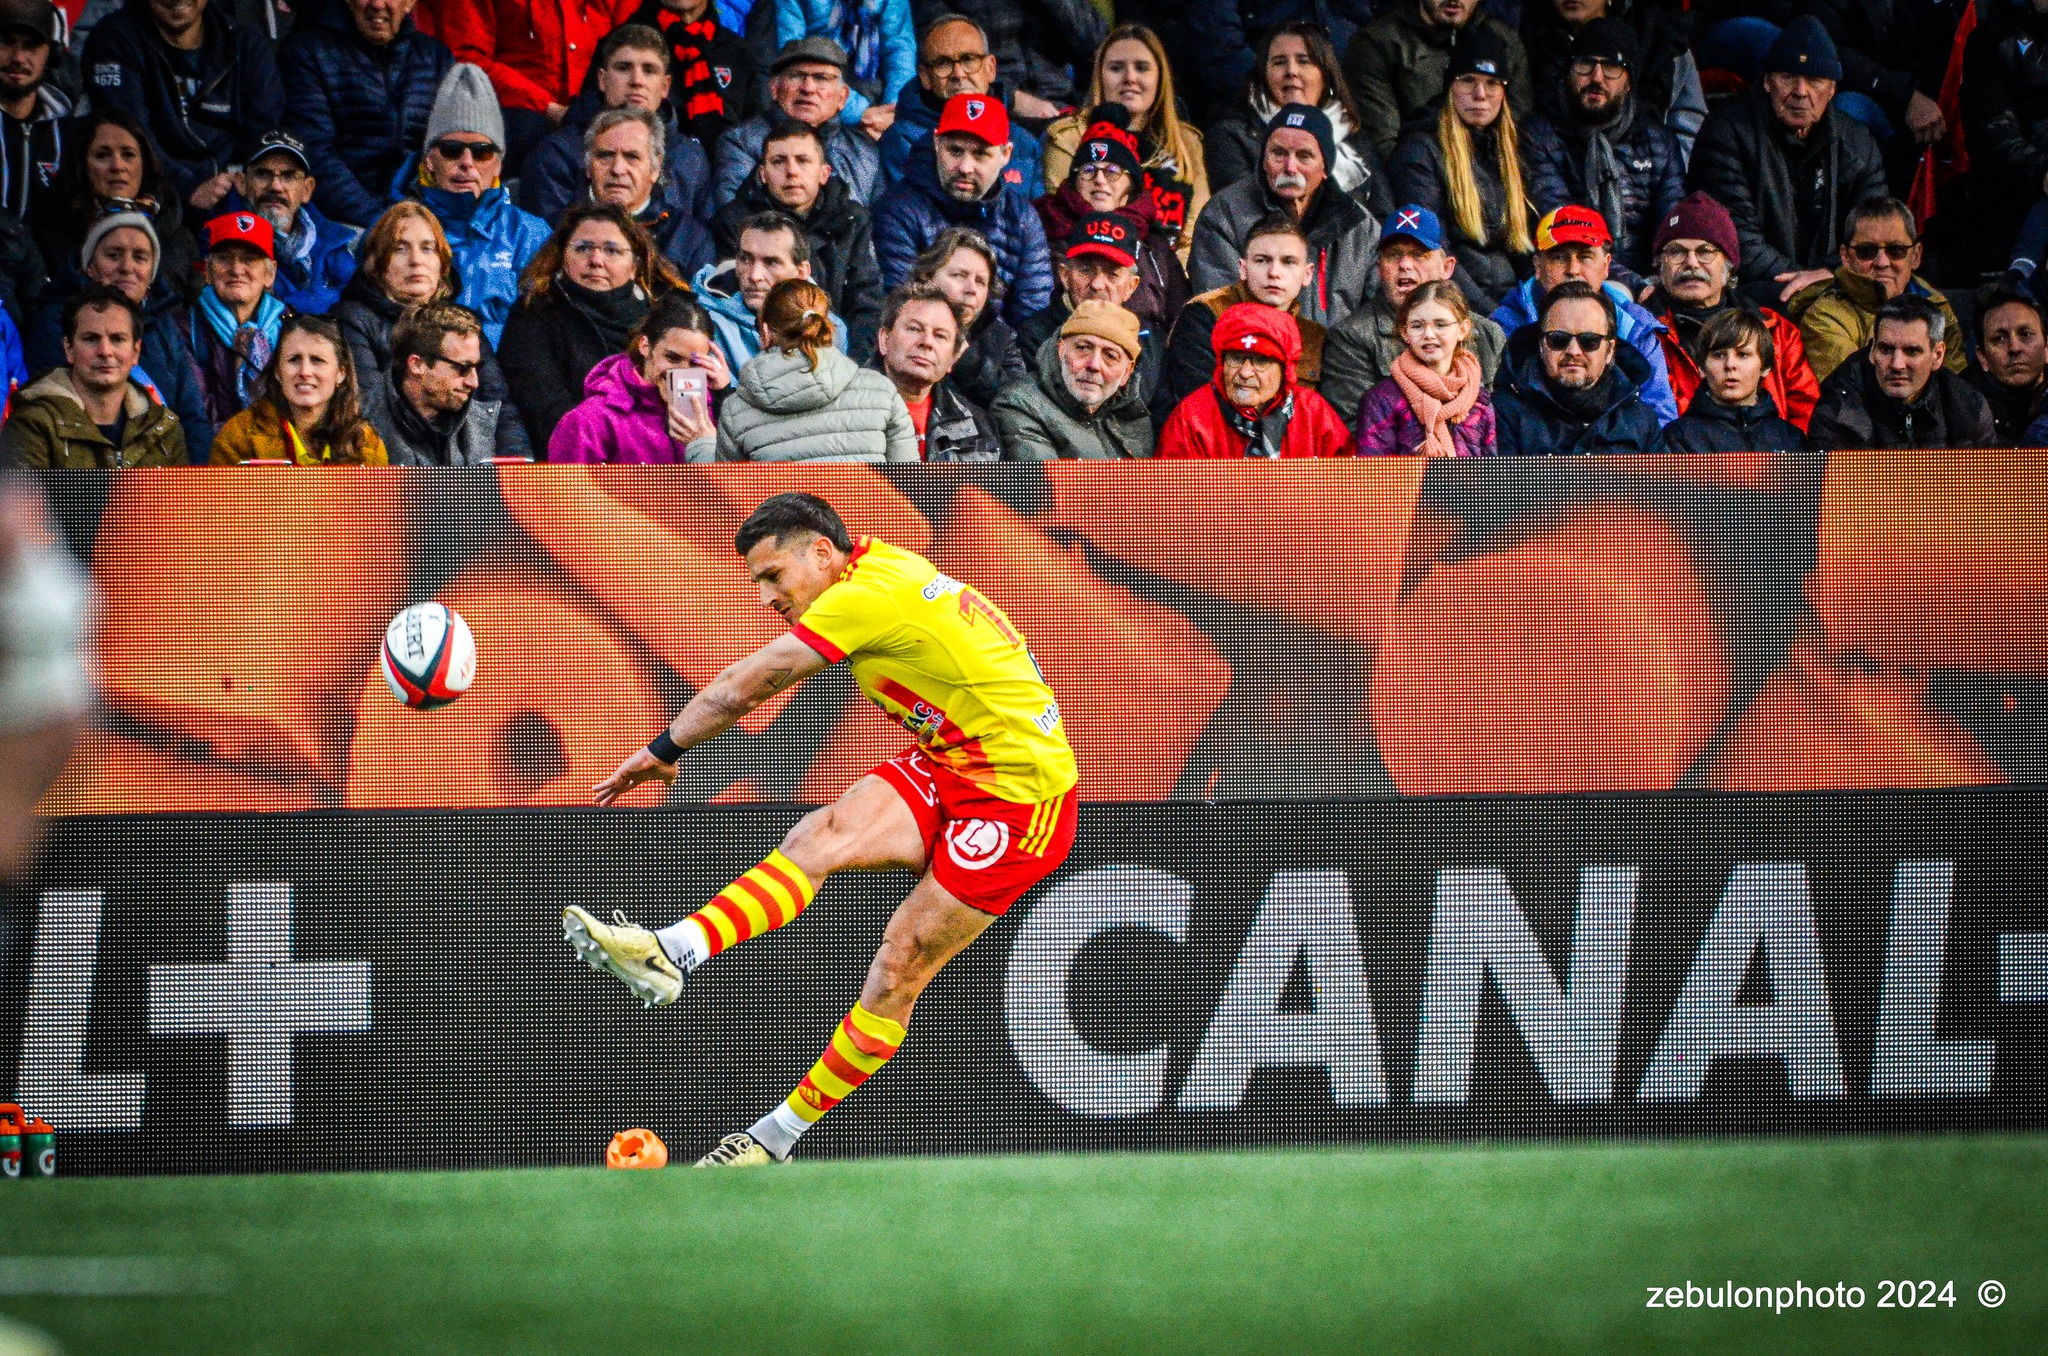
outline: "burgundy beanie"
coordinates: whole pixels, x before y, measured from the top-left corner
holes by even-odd
[[[1667,243],[1675,239],[1703,240],[1714,245],[1727,255],[1731,269],[1740,266],[1739,241],[1731,215],[1726,208],[1711,196],[1703,192],[1695,192],[1679,201],[1661,222],[1652,246],[1652,254],[1660,253]]]

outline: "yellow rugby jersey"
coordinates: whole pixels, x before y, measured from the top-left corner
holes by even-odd
[[[885,713],[905,727],[930,758],[994,797],[1022,805],[1049,801],[1076,786],[1078,768],[1064,733],[1058,704],[1020,633],[1000,610],[974,589],[943,574],[924,557],[868,536],[857,540],[850,564],[791,630],[832,664],[847,659],[857,684]]]

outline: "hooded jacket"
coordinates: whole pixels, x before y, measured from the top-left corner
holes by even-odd
[[[1160,226],[1155,202],[1149,194],[1140,193],[1114,214],[1139,242],[1135,257],[1139,278],[1138,290],[1124,304],[1145,324],[1163,333],[1189,301],[1190,289],[1185,269]],[[1097,215],[1080,197],[1070,181],[1035,202],[1053,259],[1060,259],[1086,219]]]
[[[600,361],[585,378],[583,399],[557,425],[547,449],[546,460],[552,463],[671,465],[688,459],[667,432],[667,402],[661,390],[642,378],[630,354],[617,354]]]
[[[47,81],[37,88],[35,104],[27,119],[18,123],[10,116],[4,116],[4,125],[0,125],[0,209],[26,221],[31,217],[43,192],[51,187],[62,159],[73,106],[70,97]]]
[[[714,212],[736,197],[759,165],[769,132],[783,116],[778,108],[757,116],[735,125],[720,138],[713,151],[713,182],[711,205]],[[874,142],[861,133],[829,121],[818,129],[826,141],[826,156],[834,177],[841,180],[856,201],[873,208],[881,189],[881,161]]]
[[[290,237],[277,237],[277,275],[270,291],[291,309],[302,314],[325,315],[333,309],[356,270],[356,248],[362,234],[359,229],[326,219],[312,203],[300,207],[297,228]],[[240,203],[238,195],[230,194],[230,201]]]
[[[873,242],[872,216],[867,208],[853,200],[845,185],[835,176],[827,180],[808,214],[800,219],[811,250],[811,277],[826,291],[835,312],[844,317],[848,326],[847,349],[860,361],[873,351],[884,294]],[[771,198],[758,176],[750,176],[743,192],[719,211],[711,224],[718,257],[731,258],[737,252],[739,227],[747,218],[762,211],[788,211]]]
[[[1758,290],[1769,286],[1776,296],[1776,275],[1838,265],[1842,226],[1849,210],[1864,199],[1889,193],[1881,151],[1870,130],[1832,105],[1797,151],[1760,90],[1730,100],[1710,114],[1696,141],[1688,173],[1688,187],[1708,193],[1727,208],[1735,224],[1740,250],[1740,280]],[[1809,206],[1807,230],[1801,231],[1801,201]]]
[[[1184,307],[1170,334],[1160,396],[1169,410],[1211,380],[1215,364],[1213,334],[1216,323],[1230,306],[1254,301],[1242,282],[1195,297]],[[1300,316],[1298,301],[1287,309],[1299,330],[1302,352],[1296,367],[1296,380],[1301,386],[1322,391],[1327,399],[1331,399],[1323,384],[1329,370],[1326,327]]]
[[[688,445],[689,462],[918,462],[917,434],[905,404],[891,381],[879,372],[862,368],[836,349],[820,350],[815,367],[801,352],[766,350],[742,368],[719,415],[716,439],[701,438]]]
[[[1381,225],[1332,180],[1326,180],[1317,192],[1301,222],[1310,247],[1310,274],[1297,303],[1300,316],[1328,327],[1339,322],[1363,304],[1373,281]],[[1238,280],[1244,245],[1253,226],[1268,213],[1287,211],[1260,175],[1243,180],[1215,196],[1196,225],[1188,272],[1191,289],[1201,293],[1227,287]]]
[[[1451,207],[1441,148],[1433,125],[1404,134],[1388,162],[1388,173],[1400,204],[1422,206],[1436,214],[1444,227],[1446,248],[1457,264],[1454,275],[1475,314],[1491,313],[1531,271],[1531,256],[1510,251],[1506,229],[1507,195],[1497,165],[1498,147],[1494,128],[1472,134],[1472,172],[1486,234],[1483,239],[1465,235]]]
[[[531,458],[532,454],[518,415],[507,402],[474,396],[457,416],[430,423],[406,402],[396,383],[385,381],[363,392],[363,415],[382,440],[390,466],[457,466],[487,464],[495,457]]]
[[[1441,100],[1447,87],[1446,77],[1455,42],[1468,28],[1485,27],[1505,46],[1507,99],[1518,124],[1525,124],[1533,108],[1533,89],[1526,55],[1517,32],[1482,9],[1459,29],[1442,29],[1424,22],[1417,0],[1394,0],[1379,16],[1360,30],[1344,54],[1344,75],[1360,109],[1363,130],[1383,158],[1391,153],[1399,136]]]
[[[1943,449],[1990,447],[1997,439],[1990,405],[1963,378],[1945,369],[1936,369],[1918,401],[1909,406],[1883,393],[1867,353],[1856,353],[1825,381],[1809,432],[1811,443],[1820,450]]]
[[[1673,133],[1654,119],[1633,93],[1623,114],[1629,122],[1616,139],[1612,128],[1606,130],[1619,173],[1620,219],[1607,222],[1613,235],[1612,256],[1637,275],[1654,276],[1655,268],[1649,251],[1660,220],[1684,195],[1685,158]],[[1522,131],[1521,147],[1528,198],[1539,216],[1573,203],[1601,210],[1587,184],[1592,131],[1564,113],[1557,122],[1539,114]]]
[[[346,5],[334,3],[294,30],[279,51],[280,74],[292,93],[284,114],[284,128],[304,142],[317,180],[314,204],[331,219],[366,229],[397,199],[391,188],[400,166],[422,145],[436,92],[453,59],[445,44],[420,32],[408,16],[391,42],[378,47],[358,30]]]
[[[1677,419],[1678,413],[1661,340],[1664,333],[1664,325],[1631,299],[1626,289],[1611,280],[1603,284],[1603,290],[1616,306],[1620,345],[1633,348],[1645,361],[1648,371],[1637,383],[1643,387],[1642,395],[1662,425]],[[1506,333],[1511,349],[1517,333],[1527,327],[1532,330],[1538,317],[1538,294],[1534,278],[1514,290],[1490,318]]]
[[[1044,344],[1036,354],[1033,380],[1006,387],[990,411],[1002,436],[1007,461],[1045,461],[1065,459],[1110,460],[1149,458],[1154,454],[1155,437],[1152,421],[1134,371],[1131,378],[1097,410],[1089,414],[1072,396],[1066,387],[1056,341]]]
[[[188,101],[181,92],[179,71],[168,45],[158,33],[146,0],[127,0],[121,9],[97,22],[88,38],[82,60],[92,100],[98,105],[126,111],[142,122],[158,145],[180,200],[185,202],[200,183],[239,163],[258,135],[283,121],[285,96],[270,40],[258,29],[230,24],[220,6],[209,7],[203,15],[197,94]]]
[[[519,170],[520,207],[549,223],[556,222],[568,207],[587,198],[589,186],[582,143],[589,125],[602,110],[601,99],[594,86],[570,104],[562,125],[536,146]],[[670,110],[663,109],[665,140],[663,183],[657,185],[656,198],[677,205],[700,222],[710,221],[712,176],[709,160],[699,142],[679,129]]]
[[[891,289],[906,280],[919,256],[943,230],[959,225],[981,231],[997,254],[998,268],[1008,289],[1002,303],[1002,316],[1014,327],[1050,304],[1055,289],[1049,250],[1040,218],[1024,191],[999,181],[983,198],[962,204],[949,196],[938,183],[935,156],[913,159],[903,179],[883,193],[874,208],[874,242],[883,283]]]
[[[883,188],[900,181],[913,157],[931,154],[930,146],[945,100],[937,100],[918,82],[905,86],[897,102],[895,120],[878,142]],[[1043,150],[1039,138],[1017,121],[1013,111],[1011,123],[1012,157],[1004,172],[1003,181],[1035,197],[1045,190],[1043,179]],[[999,81],[990,89],[990,96],[1010,105],[1005,82]]]
[[[757,317],[746,308],[732,263],[706,265],[692,280],[691,291],[710,316],[720,345],[735,374],[761,351]],[[836,311],[831,314],[835,347],[842,352],[847,351],[849,326]]]
[[[1873,335],[1877,312],[1886,299],[1877,283],[1840,266],[1831,280],[1810,286],[1793,297],[1788,307],[1798,321],[1807,360],[1819,382],[1824,382],[1857,352],[1867,349]],[[1938,308],[1944,317],[1947,348],[1944,365],[1950,371],[1961,375],[1968,367],[1963,327],[1947,298],[1916,275],[1907,285],[1907,294],[1922,297]]]
[[[630,16],[640,0],[436,0],[432,32],[452,50],[456,61],[478,65],[486,71],[504,108],[544,111],[550,103],[569,104],[582,88],[599,39]]]
[[[1321,392],[1347,421],[1357,417],[1360,404],[1371,391],[1391,376],[1393,364],[1407,346],[1397,331],[1396,310],[1383,291],[1376,291],[1370,303],[1330,331],[1324,343]],[[1475,314],[1471,317],[1472,331],[1465,345],[1480,361],[1482,383],[1492,390],[1506,345],[1506,334],[1491,318]]]
[[[1156,455],[1163,459],[1244,459],[1252,439],[1233,425],[1231,414],[1262,421],[1278,415],[1287,419],[1276,450],[1280,459],[1353,455],[1354,445],[1349,429],[1319,393],[1301,385],[1296,374],[1301,351],[1298,326],[1279,310],[1254,303],[1241,304],[1226,327],[1226,342],[1231,334],[1262,337],[1277,345],[1283,356],[1281,390],[1264,409],[1247,414],[1241,407],[1227,408],[1221,354],[1213,360],[1211,381],[1182,400],[1168,417],[1159,436]]]
[[[215,428],[207,412],[203,386],[190,342],[187,306],[161,273],[143,301],[144,324],[142,349],[138,368],[183,429],[187,454],[194,464],[206,464]],[[66,266],[47,288],[23,338],[27,371],[40,372],[65,364],[61,318],[64,304],[87,283],[75,267]]]
[[[1804,431],[1819,397],[1819,380],[1811,366],[1799,326],[1775,310],[1760,307],[1731,288],[1724,293],[1725,305],[1747,310],[1763,321],[1772,338],[1773,364],[1763,377],[1763,386],[1777,414]],[[1679,334],[1679,324],[1661,290],[1650,300],[1657,318],[1665,328],[1660,338],[1676,406],[1682,412],[1688,410],[1701,381],[1700,369]]]
[[[1684,415],[1664,430],[1665,450],[1674,453],[1800,452],[1810,447],[1803,431],[1777,414],[1772,402],[1761,400],[1750,406],[1727,406],[1709,394],[1701,394],[1691,401]]]
[[[545,221],[519,209],[503,186],[494,186],[477,196],[428,187],[418,182],[418,157],[414,158],[401,173],[401,181],[411,183],[411,191],[435,216],[446,235],[464,284],[456,300],[478,313],[483,321],[485,336],[495,348],[519,295],[520,275],[552,234]]]
[[[71,381],[69,368],[56,368],[14,395],[8,420],[0,432],[0,466],[63,469],[111,469],[142,466],[166,467],[187,465],[188,458],[180,423],[166,407],[150,399],[141,386],[131,378],[124,393],[123,412],[127,421],[118,447],[111,443],[87,415]]]
[[[1536,331],[1532,328],[1511,336],[1494,397],[1498,452],[1510,455],[1605,453],[1653,453],[1665,450],[1659,418],[1641,394],[1651,375],[1646,361],[1636,349],[1624,344],[1614,345],[1614,357],[1603,380],[1597,409],[1588,414],[1566,407],[1552,390],[1545,374]]]
[[[357,273],[344,289],[342,297],[329,314],[347,341],[366,407],[370,388],[387,380],[393,357],[392,333],[404,309],[366,274]],[[492,344],[486,337],[482,344],[479,384],[474,398],[494,402],[507,402],[510,396]]]

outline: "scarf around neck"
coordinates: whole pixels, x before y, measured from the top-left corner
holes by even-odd
[[[1442,375],[1405,349],[1396,359],[1391,372],[1424,432],[1422,451],[1431,457],[1460,455],[1449,427],[1463,422],[1477,404],[1482,385],[1478,360],[1471,351],[1461,346],[1456,353],[1450,375]]]
[[[575,283],[565,276],[557,275],[557,286],[570,305],[588,320],[611,352],[623,352],[633,330],[646,319],[650,306],[646,293],[636,281],[608,291],[594,291]]]
[[[1330,177],[1348,192],[1355,190],[1370,177],[1370,169],[1349,141],[1354,131],[1341,105],[1333,99],[1322,104],[1320,109],[1331,122],[1337,163],[1329,167]],[[1252,99],[1252,110],[1261,124],[1269,124],[1279,109],[1263,92]]]
[[[195,311],[195,322],[202,317],[219,344],[235,356],[235,378],[238,396],[245,407],[255,399],[263,371],[270,362],[286,307],[269,292],[264,293],[251,320],[241,323],[210,285],[202,290]]]
[[[1295,408],[1295,393],[1291,388],[1265,412],[1255,418],[1247,415],[1231,402],[1223,391],[1213,383],[1210,388],[1230,428],[1247,440],[1243,455],[1247,458],[1278,459],[1281,455],[1281,447]]]
[[[1634,97],[1625,97],[1616,116],[1604,124],[1594,125],[1574,120],[1575,128],[1585,136],[1585,182],[1590,205],[1604,217],[1611,234],[1620,240],[1625,219],[1625,175],[1616,145],[1627,139],[1635,117]]]

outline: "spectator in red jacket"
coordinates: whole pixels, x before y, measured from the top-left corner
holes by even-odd
[[[1691,352],[1705,325],[1727,310],[1740,309],[1753,313],[1768,328],[1774,358],[1764,376],[1764,387],[1779,416],[1805,431],[1820,394],[1819,381],[1809,365],[1799,326],[1776,311],[1766,310],[1738,293],[1733,286],[1740,264],[1740,242],[1731,216],[1722,204],[1702,191],[1684,198],[1660,221],[1651,252],[1658,271],[1658,287],[1645,307],[1665,326],[1661,338],[1676,406],[1683,415],[1701,384],[1701,371]]]
[[[1298,384],[1295,368],[1303,350],[1298,325],[1285,311],[1254,303],[1243,303],[1230,307],[1217,321],[1212,338],[1219,359],[1211,383],[1186,397],[1167,420],[1157,445],[1157,457],[1186,459],[1281,458],[1350,456],[1355,451],[1352,436],[1334,409],[1317,392]]]
[[[613,28],[629,20],[640,0],[423,0],[414,21],[452,50],[456,61],[477,64],[488,73],[506,116],[506,176],[514,174],[527,153],[562,123],[570,103],[581,90],[598,42]]]

